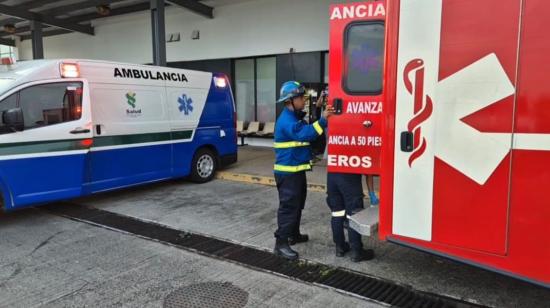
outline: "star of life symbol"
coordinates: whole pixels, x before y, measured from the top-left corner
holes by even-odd
[[[179,110],[180,112],[184,112],[185,115],[189,115],[193,110],[193,105],[192,107],[193,102],[192,99],[185,94],[182,94],[178,99],[179,106]]]
[[[411,60],[404,69],[403,76],[406,90],[411,95],[414,106],[414,115],[408,124],[408,130],[414,134],[414,149],[409,158],[409,166],[413,168],[413,163],[423,155],[429,142],[422,136],[422,125],[434,114],[436,124],[435,133],[434,154],[439,158],[479,184],[483,185],[510,151],[511,147],[511,133],[483,133],[470,126],[461,120],[465,117],[500,101],[514,94],[515,89],[495,54],[490,54],[438,83],[435,87],[435,93],[424,94],[424,62],[420,59]]]

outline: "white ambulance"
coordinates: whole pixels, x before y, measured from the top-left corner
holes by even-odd
[[[0,70],[0,188],[4,209],[9,210],[30,205],[75,197],[165,179],[190,176],[193,181],[205,182],[213,178],[216,168],[237,161],[236,118],[233,98],[227,77],[219,74],[161,67],[88,60],[38,60],[2,66]]]

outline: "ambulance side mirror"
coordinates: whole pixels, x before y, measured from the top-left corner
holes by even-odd
[[[23,113],[21,108],[14,108],[4,111],[2,114],[2,119],[5,126],[9,129],[14,132],[19,131],[23,131],[24,129]]]
[[[401,147],[401,151],[406,152],[412,152],[414,149],[413,141],[414,137],[412,132],[406,131],[402,132],[401,133],[401,137],[400,141]]]

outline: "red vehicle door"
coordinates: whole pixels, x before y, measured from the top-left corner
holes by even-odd
[[[380,151],[382,144],[382,116],[384,105],[383,96],[384,92],[383,75],[384,68],[386,1],[371,1],[344,4],[335,4],[330,7],[329,93],[329,104],[336,106],[341,106],[341,114],[330,118],[328,133],[328,172],[337,172],[365,174],[380,174]]]
[[[506,256],[510,190],[512,137],[515,98],[521,0],[498,0],[498,11],[491,9],[497,1],[424,0],[420,1],[399,1],[399,30],[397,60],[392,66],[397,67],[395,104],[389,108],[394,115],[394,166],[385,165],[385,172],[393,168],[392,199],[391,232],[399,241],[425,246],[442,245],[434,250],[445,251],[450,247]],[[492,11],[490,17],[483,12]],[[383,189],[390,190],[388,186],[383,185]]]

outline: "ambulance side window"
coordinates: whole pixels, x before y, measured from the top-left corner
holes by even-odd
[[[343,87],[348,94],[378,95],[382,93],[384,58],[385,37],[384,22],[359,22],[350,24],[346,29],[345,34],[344,49],[345,55],[344,62]]]
[[[19,106],[23,111],[23,117],[25,129],[29,129],[72,121],[80,119],[81,115],[82,101],[82,83],[78,82],[66,82],[62,83],[55,83],[36,85],[23,89],[20,93]]]
[[[3,116],[4,112],[14,108],[17,108],[17,101],[18,93],[14,93],[0,102],[0,134],[4,134],[13,132],[13,130],[8,128],[5,124],[4,121]]]

